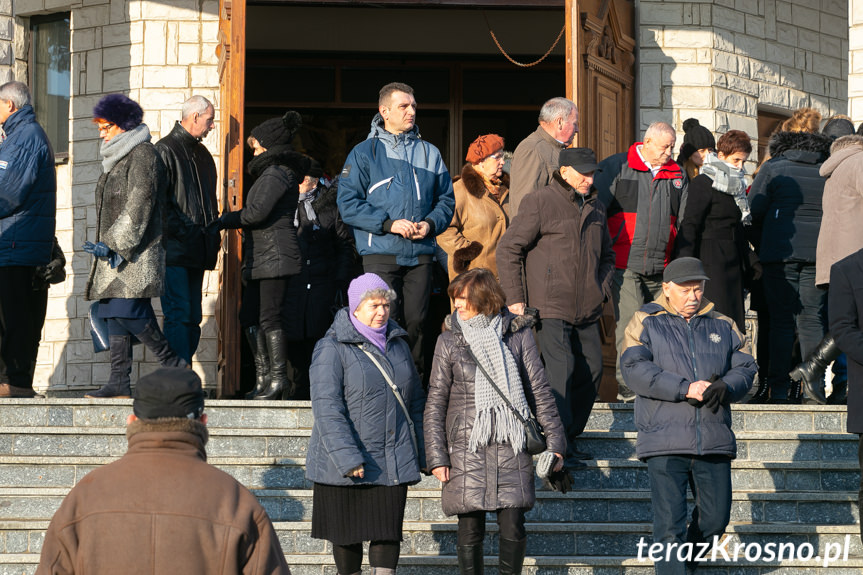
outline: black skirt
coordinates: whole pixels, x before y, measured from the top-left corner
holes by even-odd
[[[334,486],[315,483],[313,489],[313,502],[311,536],[318,539],[325,539],[336,545],[349,545],[366,541],[402,541],[402,527],[407,495],[407,485],[387,486],[369,485],[347,486]]]

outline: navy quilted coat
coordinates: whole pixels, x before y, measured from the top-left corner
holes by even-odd
[[[731,401],[740,401],[751,388],[757,367],[744,338],[731,319],[715,311],[712,303],[705,299],[696,315],[688,322],[670,308],[663,293],[655,302],[644,305],[633,317],[626,329],[625,350],[621,358],[621,369],[626,383],[637,395],[635,406],[635,421],[638,432],[636,452],[640,459],[658,455],[719,455],[736,456],[736,441],[731,426],[731,411],[729,405],[722,405],[715,415],[710,409],[691,406],[685,398],[690,382],[708,380],[714,375],[720,376],[729,389]]]
[[[326,335],[315,346],[310,373],[311,396],[314,421],[306,461],[306,478],[316,483],[341,486],[367,484],[384,485],[415,484],[421,479],[420,469],[424,468],[422,419],[425,402],[425,396],[410,353],[406,332],[390,319],[387,333],[386,356],[355,329],[349,318],[347,307],[339,311]],[[360,348],[360,346],[373,354],[399,389],[409,411],[417,434],[419,458],[415,452],[407,420],[391,389],[378,369]],[[364,464],[364,478],[348,478],[345,474]]]

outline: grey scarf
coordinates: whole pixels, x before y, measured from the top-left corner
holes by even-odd
[[[146,124],[141,124],[134,129],[120,133],[109,141],[101,143],[100,153],[103,158],[102,163],[104,173],[108,173],[115,165],[138,145],[151,140],[151,135],[149,129]]]
[[[321,228],[317,219],[317,215],[311,203],[317,198],[318,187],[316,187],[308,192],[299,194],[297,209],[295,212],[294,223],[295,228],[299,229],[300,225],[298,212],[299,213],[299,208],[304,207],[308,220],[313,223],[313,229],[317,229]]]
[[[713,189],[732,196],[741,213],[741,220],[744,225],[751,225],[751,217],[746,190],[746,184],[744,178],[745,171],[736,169],[718,158],[714,153],[710,153],[705,159],[700,172],[709,176],[713,181]]]
[[[492,378],[498,387],[521,416],[527,419],[531,413],[524,394],[523,386],[515,360],[507,346],[502,341],[502,319],[499,314],[492,317],[479,314],[468,320],[462,320],[457,311],[452,317],[461,327],[464,337],[477,359]],[[473,452],[489,444],[492,440],[497,443],[510,443],[516,453],[525,450],[525,432],[522,424],[487,380],[481,370],[477,369],[475,377],[475,402],[476,416],[469,440],[469,449]]]

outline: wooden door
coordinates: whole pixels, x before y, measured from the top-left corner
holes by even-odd
[[[578,141],[573,145],[592,148],[600,160],[613,154],[624,151],[636,140],[634,95],[635,61],[635,14],[633,0],[566,0],[567,50],[567,96],[577,103],[580,113]],[[615,371],[616,357],[613,308],[610,301],[605,308],[601,323],[603,344],[603,378],[600,390],[600,401],[615,401],[617,394]]]

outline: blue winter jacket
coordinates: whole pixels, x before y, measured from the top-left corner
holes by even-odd
[[[381,115],[377,114],[373,120],[371,130],[366,140],[355,146],[348,156],[339,180],[337,203],[343,221],[353,227],[357,250],[360,255],[395,255],[397,265],[408,266],[417,265],[419,255],[433,255],[435,251],[434,237],[446,230],[452,219],[455,203],[451,178],[437,148],[421,139],[416,125],[408,132],[396,135],[385,130]],[[423,240],[413,241],[385,231],[385,226],[400,218],[415,222],[427,221],[432,229]]]
[[[36,266],[45,265],[50,261],[55,232],[56,192],[56,176],[53,151],[45,132],[37,122],[32,106],[25,105],[9,117],[3,125],[7,137],[0,145],[0,266]]]
[[[389,322],[385,355],[358,332],[349,319],[347,307],[339,311],[326,335],[315,346],[310,373],[311,396],[314,421],[306,461],[306,477],[316,483],[347,486],[364,484],[385,485],[413,484],[421,481],[420,469],[425,467],[422,418],[425,404],[425,396],[411,356],[406,332],[393,321]],[[398,388],[411,415],[418,443],[419,457],[415,452],[408,421],[393,392],[380,372],[360,347],[371,352],[388,373]],[[360,464],[364,465],[364,479],[345,476]]]
[[[644,305],[633,317],[626,329],[625,350],[621,358],[621,370],[626,383],[637,395],[635,405],[635,421],[638,432],[636,454],[641,459],[659,455],[717,455],[736,456],[736,441],[731,426],[731,410],[729,405],[722,405],[715,414],[710,409],[689,404],[685,398],[690,383],[718,376],[728,386],[730,402],[740,401],[751,388],[757,368],[744,337],[731,319],[715,311],[712,303],[704,298],[698,312],[688,322],[670,308],[663,293],[656,301]]]

